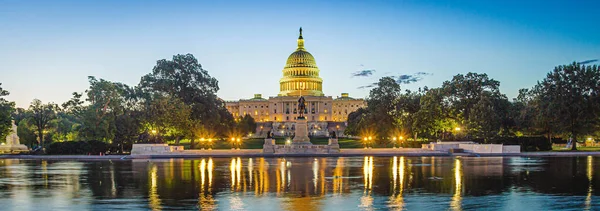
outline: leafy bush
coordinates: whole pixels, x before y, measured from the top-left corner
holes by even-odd
[[[94,141],[75,141],[59,142],[55,142],[49,145],[46,151],[48,154],[57,155],[74,155],[78,154],[83,155],[91,154],[96,155],[100,153],[100,152],[105,153],[108,149],[108,145],[103,142],[92,140]]]
[[[404,141],[400,143],[399,146],[403,148],[421,148],[422,146],[422,144],[428,144],[434,141]]]
[[[492,139],[492,143],[496,144],[513,145],[520,145],[521,147],[521,151],[548,151],[552,150],[552,143],[545,137],[500,137],[493,140]]]

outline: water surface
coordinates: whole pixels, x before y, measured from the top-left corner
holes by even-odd
[[[539,158],[501,157],[481,158],[469,157],[368,157],[324,158],[226,158],[102,161],[0,160],[0,210],[197,210],[434,210],[600,210],[599,198],[596,189],[600,184],[598,173],[594,170],[600,165],[600,158],[590,157]]]

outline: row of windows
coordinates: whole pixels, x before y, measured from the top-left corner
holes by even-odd
[[[349,106],[352,107],[356,107],[354,106],[359,107],[361,106],[357,104],[353,104]],[[334,107],[342,107],[342,105],[335,105],[334,103]],[[348,107],[348,105],[344,105],[344,107]]]
[[[268,108],[268,105],[266,106],[261,105],[260,108],[264,108],[264,107]],[[248,108],[246,107],[250,108],[253,106],[244,106],[244,108]],[[258,106],[254,106],[254,108],[258,108]]]

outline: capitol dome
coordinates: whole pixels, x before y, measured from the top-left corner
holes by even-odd
[[[300,28],[300,34],[298,38],[298,47],[288,58],[283,70],[283,77],[280,81],[280,91],[279,96],[298,96],[302,95],[307,96],[307,95],[314,96],[323,96],[322,87],[322,80],[319,76],[319,71],[314,58],[304,47],[304,41],[302,35],[302,28]]]

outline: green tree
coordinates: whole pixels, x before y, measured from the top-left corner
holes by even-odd
[[[49,125],[50,121],[56,118],[56,111],[58,106],[53,103],[44,104],[38,99],[34,99],[29,108],[29,112],[31,113],[30,118],[31,123],[35,126],[37,131],[38,137],[38,145],[39,143],[43,149],[44,147],[44,136],[45,132]]]
[[[404,131],[402,132],[406,133],[411,134],[416,141],[420,132],[416,114],[418,113],[421,108],[421,99],[424,94],[427,90],[426,86],[423,91],[420,87],[419,90],[415,92],[414,91],[406,90],[405,93],[400,95],[397,102],[397,108],[400,112],[399,119],[400,117],[400,124]]]
[[[180,99],[186,105],[191,106],[190,120],[197,121],[204,128],[219,133],[222,137],[231,129],[234,124],[234,119],[224,106],[224,102],[217,97],[216,93],[219,89],[217,80],[209,75],[208,71],[204,70],[195,57],[190,53],[185,55],[175,55],[172,60],[163,59],[158,61],[151,73],[142,77],[140,84],[141,89],[146,93],[163,93]]]
[[[37,143],[37,139],[36,130],[35,126],[31,124],[29,119],[25,119],[21,121],[20,121],[17,127],[17,134],[19,138],[20,143],[28,146],[32,148],[33,148],[34,143]]]
[[[465,75],[459,74],[453,77],[452,81],[447,81],[443,83],[442,88],[446,93],[446,100],[448,100],[450,104],[450,111],[454,118],[465,124],[469,121],[472,108],[480,101],[481,96],[484,92],[488,92],[493,96],[500,96],[499,86],[500,84],[498,81],[488,78],[487,74],[479,74],[470,72]]]
[[[493,96],[491,96],[491,93],[486,93],[481,96],[479,100],[472,108],[470,116],[471,118],[469,122],[468,128],[475,137],[483,139],[485,143],[489,143],[490,138],[497,136],[501,125],[501,116],[499,116],[497,110],[498,110],[497,106],[494,102]]]
[[[97,140],[107,142],[113,141],[117,132],[116,119],[123,115],[128,115],[129,107],[133,106],[137,98],[134,89],[123,84],[100,79],[99,80],[94,77],[89,77],[90,88],[86,90],[88,106],[83,106],[79,94],[74,93],[74,98],[62,105],[67,108],[69,112],[75,113],[81,123],[80,134],[87,140]]]
[[[242,117],[238,123],[238,127],[240,132],[245,135],[246,134],[253,133],[256,131],[257,125],[254,119],[248,114],[246,114],[246,115]]]
[[[1,85],[2,85],[0,82],[0,141],[4,142],[5,140],[4,136],[5,137],[10,134],[10,132],[12,125],[12,115],[15,109],[15,105],[14,102],[10,102],[4,98],[4,96],[8,96],[10,93],[6,90],[2,89]]]
[[[575,141],[583,135],[590,134],[594,132],[598,125],[599,104],[600,86],[600,70],[597,65],[591,66],[581,65],[575,62],[569,65],[562,65],[554,68],[552,72],[548,73],[545,79],[538,83],[538,94],[543,100],[540,104],[540,108],[544,113],[553,115],[554,119],[553,123],[556,125],[560,132],[569,133]],[[572,145],[572,150],[577,150],[575,142]]]
[[[191,107],[185,104],[178,98],[173,97],[166,95],[157,95],[146,101],[147,103],[144,110],[145,114],[144,121],[148,127],[147,130],[152,130],[157,131],[158,140],[162,142],[163,136],[172,136],[178,145],[179,141],[186,136],[190,136],[189,132],[190,130],[190,119]]]
[[[367,108],[363,110],[360,109],[349,114],[348,123],[345,133],[351,135],[364,135],[375,136],[377,141],[383,141],[400,128],[400,118],[401,113],[397,103],[401,92],[400,86],[392,77],[384,77],[379,80],[376,87],[371,90],[368,98],[367,99]]]

